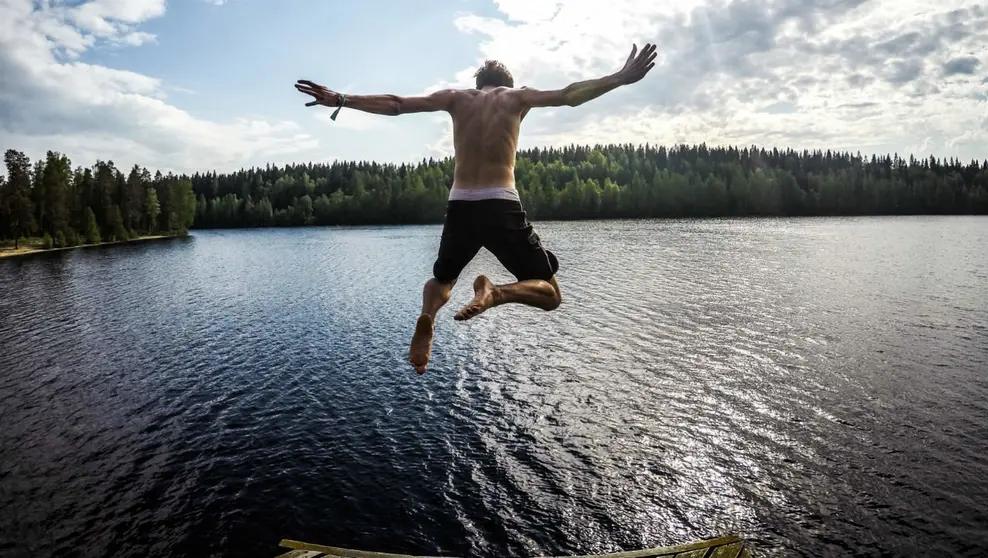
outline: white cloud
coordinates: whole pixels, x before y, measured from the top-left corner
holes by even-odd
[[[657,67],[642,81],[579,107],[533,111],[524,122],[520,147],[577,143],[697,143],[881,151],[983,158],[988,135],[988,10],[980,0],[731,0],[609,0],[603,5],[582,0],[495,0],[498,18],[462,12],[454,21],[457,30],[478,39],[477,63],[450,74],[448,80],[423,88],[422,94],[446,87],[472,87],[474,70],[485,57],[503,60],[514,73],[518,85],[551,88],[613,72],[623,64],[632,43],[658,43]],[[166,171],[227,170],[268,162],[311,158],[317,134],[353,158],[364,152],[393,160],[453,154],[452,128],[447,115],[430,115],[427,120],[381,117],[344,109],[335,123],[328,120],[331,109],[315,109],[299,123],[253,116],[221,122],[198,117],[176,105],[193,92],[150,75],[89,63],[82,55],[97,47],[130,48],[159,41],[144,24],[166,14],[167,0],[0,0],[0,145],[24,150],[35,159],[49,149],[61,150],[81,165],[108,158],[125,167],[135,163]],[[227,0],[200,0],[220,6]]]
[[[454,22],[459,30],[479,37],[480,59],[501,59],[512,71],[518,84],[552,89],[576,80],[600,77],[621,67],[633,43],[658,43],[656,67],[643,81],[577,108],[531,112],[522,131],[521,147],[550,144],[626,142],[736,144],[804,148],[825,148],[905,153],[914,148],[944,156],[983,158],[988,136],[983,116],[983,76],[988,75],[988,12],[979,0],[946,0],[940,3],[912,0],[609,0],[605,6],[590,2],[564,1],[496,0],[500,18],[463,14]],[[450,83],[470,87],[473,68],[463,68]]]
[[[90,165],[98,159],[111,159],[122,167],[139,164],[164,171],[231,170],[266,159],[285,156],[315,147],[318,142],[293,122],[273,122],[260,118],[241,118],[226,122],[217,122],[196,117],[166,101],[165,89],[179,91],[154,77],[79,61],[79,55],[101,42],[122,47],[136,46],[155,40],[154,35],[137,29],[142,23],[165,14],[166,0],[93,0],[73,5],[25,0],[0,0],[0,145],[23,150],[35,159],[51,148],[68,154],[76,164]]]

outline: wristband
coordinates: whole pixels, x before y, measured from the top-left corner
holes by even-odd
[[[346,96],[345,94],[340,94],[339,102],[338,103],[337,108],[331,115],[331,120],[335,121],[340,111],[344,105]]]

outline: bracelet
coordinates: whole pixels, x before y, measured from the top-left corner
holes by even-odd
[[[343,107],[345,102],[346,96],[345,94],[340,94],[339,102],[338,103],[337,108],[331,115],[331,120],[335,121],[340,111]]]

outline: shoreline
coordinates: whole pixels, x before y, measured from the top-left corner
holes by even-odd
[[[124,240],[103,242],[96,244],[82,244],[75,246],[45,249],[34,245],[30,245],[26,246],[22,244],[19,248],[7,247],[0,248],[0,260],[8,258],[52,253],[77,249],[116,245],[178,238],[186,236],[188,234],[167,234],[165,235],[157,235],[141,236],[136,238]]]
[[[857,214],[779,215],[738,215],[692,216],[630,217],[547,218],[528,218],[532,224],[565,223],[610,222],[695,221],[723,221],[748,220],[759,221],[791,219],[806,220],[840,219],[901,218],[905,217],[914,218],[954,218],[961,217],[988,218],[988,213],[876,213],[866,214]],[[443,226],[443,220],[400,223],[394,222],[384,222],[284,225],[232,226],[216,226],[194,227],[189,230],[190,235],[195,232],[233,231],[311,229],[332,228],[336,229],[359,228],[389,228],[435,226]]]

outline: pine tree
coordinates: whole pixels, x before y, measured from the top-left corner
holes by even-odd
[[[126,199],[122,202],[123,212],[123,223],[126,228],[130,230],[136,230],[140,228],[145,215],[144,209],[145,205],[144,199],[146,190],[145,178],[149,173],[135,164],[128,175],[126,185]]]
[[[85,210],[86,220],[86,242],[92,245],[99,244],[101,240],[100,230],[95,213],[88,206]]]
[[[43,197],[46,203],[46,214],[44,231],[54,238],[64,238],[70,229],[70,203],[69,194],[72,174],[70,161],[67,157],[56,152],[48,151],[42,177]]]
[[[149,234],[153,234],[157,230],[158,220],[161,210],[156,189],[153,187],[148,187],[146,194],[146,203],[145,210],[147,219],[148,227],[147,229]]]
[[[16,249],[21,237],[31,235],[36,229],[33,204],[31,200],[31,167],[29,159],[24,153],[10,149],[5,152],[5,162],[7,170],[6,187],[4,193],[6,213],[8,221],[7,227],[9,237],[14,239]]]

